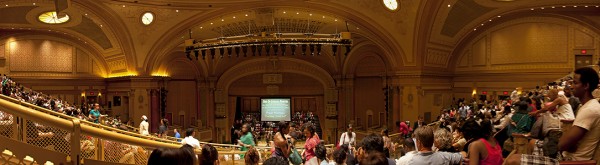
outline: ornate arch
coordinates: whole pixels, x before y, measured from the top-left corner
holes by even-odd
[[[324,89],[333,88],[335,87],[335,82],[328,72],[318,66],[308,62],[302,60],[291,58],[283,57],[273,59],[256,59],[245,61],[231,68],[222,74],[219,78],[216,85],[216,89],[222,89],[227,91],[230,85],[235,81],[246,76],[256,74],[277,72],[294,73],[304,75],[312,78],[318,81],[323,85]],[[278,63],[275,64],[276,70],[271,67],[273,67],[272,63]]]
[[[374,49],[368,47],[378,47],[378,46],[371,43],[360,43],[356,45],[355,45],[353,49],[355,51],[352,51],[344,61],[343,65],[342,74],[345,75],[351,74],[355,73],[355,67],[360,61],[362,59],[365,57],[373,56],[378,58],[378,59],[382,60],[382,63],[386,65],[384,66],[385,70],[390,71],[392,68],[389,62],[389,59],[385,58],[386,56],[382,57],[381,53],[379,49]]]
[[[337,5],[338,6],[323,4],[311,6],[311,8],[306,10],[317,10],[340,16],[345,16],[346,19],[356,23],[359,26],[370,30],[359,35],[363,36],[380,47],[385,47],[381,54],[387,56],[386,60],[389,65],[391,65],[390,68],[396,68],[401,64],[405,64],[407,55],[396,40],[390,37],[389,32],[383,27],[378,24],[367,16],[356,14],[360,12],[352,12],[353,10],[349,8]],[[228,8],[219,9],[204,13],[199,14],[192,17],[186,21],[181,23],[165,34],[154,44],[149,52],[150,52],[144,61],[144,67],[147,69],[154,67],[171,51],[178,48],[183,50],[182,43],[178,43],[172,42],[182,34],[186,32],[189,28],[201,23],[207,19],[217,17],[223,14],[224,9],[227,12],[249,10],[260,8],[269,7],[262,4],[252,4],[250,5],[241,5]],[[285,4],[280,4],[279,6],[287,5],[294,6],[299,6],[298,2],[286,1]],[[395,58],[395,55],[400,55],[402,58]],[[400,63],[397,59],[401,59]]]

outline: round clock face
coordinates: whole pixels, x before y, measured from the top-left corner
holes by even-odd
[[[154,19],[154,14],[151,13],[151,12],[147,12],[143,14],[141,18],[141,20],[144,25],[148,25],[152,23]]]
[[[383,2],[388,9],[393,11],[398,9],[398,1],[396,0],[383,0]]]

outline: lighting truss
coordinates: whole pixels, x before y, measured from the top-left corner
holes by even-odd
[[[308,50],[312,56],[317,55],[321,55],[321,50],[323,46],[331,46],[334,57],[337,53],[340,46],[346,48],[345,56],[350,52],[352,44],[351,33],[349,32],[343,32],[335,34],[298,33],[278,33],[268,34],[263,32],[258,35],[254,34],[226,37],[222,37],[197,41],[193,39],[189,39],[185,41],[185,49],[186,57],[190,60],[192,60],[191,52],[193,52],[196,59],[198,61],[201,54],[202,59],[206,59],[207,53],[210,53],[211,58],[214,59],[218,49],[219,53],[221,59],[226,55],[230,58],[234,53],[237,58],[241,55],[244,57],[248,57],[248,51],[252,52],[252,56],[259,56],[263,55],[263,48],[267,51],[264,55],[268,56],[272,55],[276,56],[280,54],[285,57],[288,46],[290,48],[292,55],[296,55],[297,48],[300,48],[302,55],[306,55]],[[273,53],[270,52],[272,48]]]

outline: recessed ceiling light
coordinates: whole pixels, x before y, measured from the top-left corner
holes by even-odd
[[[286,11],[283,11],[284,14],[286,14]]]
[[[499,18],[502,16],[497,16]]]
[[[36,5],[36,3],[33,3],[33,5]]]
[[[338,21],[336,18],[335,21]]]
[[[322,16],[322,18],[325,18],[325,16]]]
[[[489,22],[493,21],[491,20],[490,18]]]
[[[237,17],[233,16],[234,19]]]
[[[452,6],[449,4],[446,6],[450,8]]]
[[[484,24],[481,24],[482,27]]]
[[[224,21],[224,19],[221,19],[221,21]]]
[[[102,23],[101,25],[100,23],[100,27],[103,27]]]
[[[533,11],[534,9],[533,8],[529,9]]]
[[[85,16],[89,15],[87,14],[86,12]]]
[[[203,27],[200,27],[200,29],[203,29]]]
[[[308,15],[311,16],[312,16],[312,12],[311,14]]]
[[[295,13],[298,14],[299,14],[299,12]]]
[[[124,5],[122,5],[122,7],[127,7]]]
[[[359,28],[360,27],[356,27],[357,31]]]
[[[477,29],[474,29],[475,32]]]
[[[546,9],[543,7],[541,7],[541,9]]]
[[[589,6],[583,6],[587,8]]]
[[[248,14],[245,14],[245,16],[248,16]]]
[[[575,8],[579,6],[574,6]]]
[[[8,4],[4,5],[7,7],[8,7]]]
[[[212,21],[210,24],[213,25]]]
[[[550,7],[553,8],[555,8],[555,6]]]
[[[564,8],[566,8],[566,6],[561,6]]]

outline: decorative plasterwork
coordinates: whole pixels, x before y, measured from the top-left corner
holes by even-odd
[[[428,48],[427,53],[425,60],[425,66],[436,67],[445,68],[447,67],[450,55],[450,53],[449,51],[445,51],[433,49],[429,49]]]

